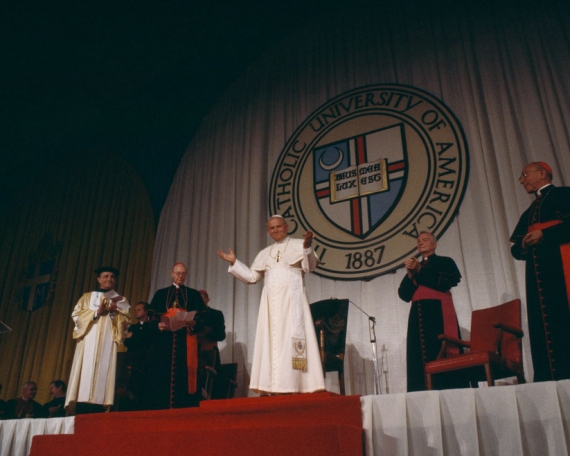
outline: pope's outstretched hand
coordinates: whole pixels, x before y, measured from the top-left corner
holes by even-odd
[[[217,253],[219,257],[233,265],[237,259],[235,253],[230,249],[229,248],[227,253],[226,253],[221,250],[218,250]]]

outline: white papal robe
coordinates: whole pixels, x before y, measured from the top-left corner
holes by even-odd
[[[238,260],[229,267],[229,272],[244,283],[253,284],[265,277],[258,318],[251,375],[250,389],[259,393],[302,393],[320,391],[325,389],[324,379],[317,340],[303,279],[305,273],[313,271],[318,263],[318,258],[311,248],[303,249],[303,240],[287,238],[268,247],[258,254],[250,269]],[[293,336],[301,323],[306,341],[307,371],[298,370],[292,368]]]
[[[112,290],[107,292],[97,291],[86,293],[80,298],[73,311],[72,318],[75,324],[73,338],[77,340],[77,344],[70,375],[66,398],[66,406],[73,401],[107,405],[112,405],[114,400],[117,352],[118,345],[122,340],[125,321],[130,323],[128,299],[124,298],[117,303],[117,310],[114,315],[107,314],[94,319],[103,297],[112,298],[120,295]]]

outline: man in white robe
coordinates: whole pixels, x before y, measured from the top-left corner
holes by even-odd
[[[80,298],[73,311],[72,318],[75,324],[73,338],[77,340],[77,344],[70,375],[66,401],[66,406],[71,402],[77,402],[110,406],[114,403],[117,348],[122,340],[124,331],[130,322],[128,300],[114,290],[119,270],[109,267],[101,267],[96,270],[99,287],[95,291],[86,293]]]
[[[275,242],[258,254],[250,268],[238,260],[230,248],[227,253],[218,250],[218,256],[230,263],[228,272],[246,284],[254,284],[265,278],[258,318],[250,384],[250,389],[260,394],[304,393],[325,390],[324,378],[317,340],[304,283],[304,274],[313,271],[318,264],[318,258],[311,246],[314,235],[308,230],[303,240],[290,238],[287,234],[288,228],[286,221],[280,216],[272,216],[267,223],[267,231]]]

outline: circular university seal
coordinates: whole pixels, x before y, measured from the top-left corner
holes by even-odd
[[[430,231],[438,238],[446,230],[458,208],[466,188],[469,164],[467,145],[461,126],[452,112],[439,100],[430,94],[416,88],[395,84],[381,84],[355,89],[334,98],[318,109],[300,125],[283,149],[275,166],[270,186],[269,205],[270,214],[281,214],[288,222],[290,235],[301,238],[308,229],[316,233],[314,248],[322,261],[315,272],[324,277],[343,280],[366,280],[399,268],[407,258],[416,254],[416,236],[422,231]]]

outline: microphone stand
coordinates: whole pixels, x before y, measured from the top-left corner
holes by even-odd
[[[388,374],[388,365],[387,350],[385,346],[385,344],[383,344],[382,351],[382,360],[381,364],[382,368],[382,373],[384,376],[385,386],[385,390],[386,394],[389,394],[390,390],[389,391]]]
[[[377,395],[381,394],[380,391],[380,379],[378,362],[377,351],[377,347],[375,329],[376,321],[375,317],[371,316],[364,311],[357,305],[353,302],[349,300],[349,302],[359,309],[362,313],[368,317],[369,323],[369,328],[370,340],[372,347],[373,358],[374,368],[374,376],[375,394]]]

